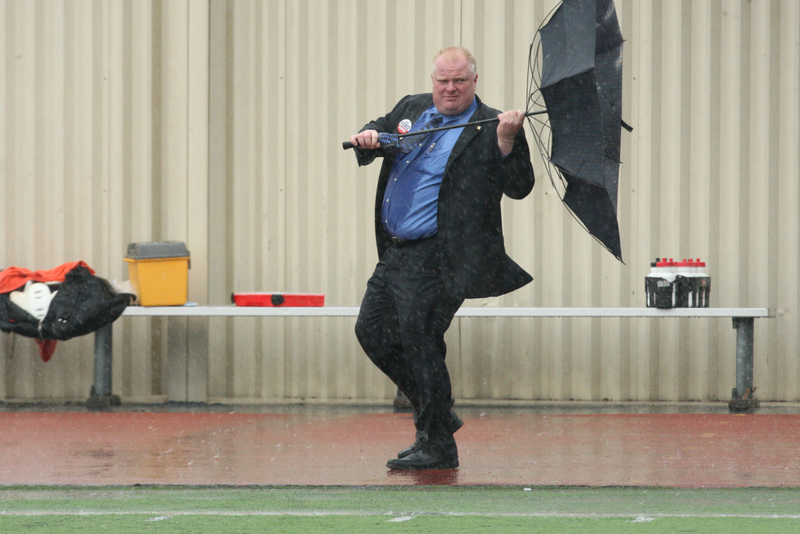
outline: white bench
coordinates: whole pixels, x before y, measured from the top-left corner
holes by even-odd
[[[775,317],[771,308],[675,308],[669,309],[647,308],[591,308],[483,307],[463,307],[456,313],[456,317],[538,317],[561,318],[569,317],[662,318],[731,318],[737,332],[736,355],[736,383],[729,406],[732,411],[748,411],[758,407],[758,401],[753,398],[753,369],[754,319]],[[261,307],[213,306],[192,306],[152,307],[129,307],[124,311],[123,316],[170,317],[357,317],[359,307]],[[96,332],[95,341],[95,380],[87,406],[105,406],[119,403],[119,397],[111,394],[112,366],[112,329],[110,325]]]

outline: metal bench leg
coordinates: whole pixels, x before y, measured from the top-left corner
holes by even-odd
[[[749,412],[759,407],[759,401],[754,398],[753,373],[754,329],[754,318],[741,317],[743,318],[733,318],[733,326],[737,331],[737,356],[736,387],[732,392],[732,398],[729,404],[730,412]]]
[[[121,404],[121,398],[117,395],[112,395],[111,391],[112,387],[112,346],[113,342],[112,329],[112,325],[110,324],[95,332],[95,371],[94,384],[91,388],[90,392],[90,396],[86,403],[87,408],[104,408],[110,406],[116,406]]]

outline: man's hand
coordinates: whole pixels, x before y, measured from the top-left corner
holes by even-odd
[[[510,110],[498,115],[499,122],[497,130],[498,145],[503,156],[509,154],[513,148],[516,134],[523,125],[525,114],[522,110]]]
[[[357,149],[375,149],[380,148],[378,133],[376,130],[366,130],[350,137],[350,141]]]

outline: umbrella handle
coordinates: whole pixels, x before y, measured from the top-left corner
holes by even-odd
[[[408,137],[423,134],[428,134],[436,132],[458,128],[463,128],[469,126],[493,122],[499,122],[499,119],[495,117],[466,123],[462,124],[452,125],[436,128],[426,130],[422,130],[405,134],[404,137]],[[546,113],[546,109],[541,111],[529,112],[525,112],[525,117],[528,117]],[[354,149],[354,145],[348,141],[342,143],[343,150]]]

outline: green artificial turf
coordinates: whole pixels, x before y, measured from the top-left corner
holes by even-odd
[[[678,532],[727,533],[737,531],[752,533],[800,532],[800,490],[760,488],[742,489],[714,489],[507,487],[471,487],[33,487],[0,487],[0,532],[38,533],[103,532],[279,532],[305,534],[312,532],[368,532],[419,533],[482,532],[571,533],[576,532],[657,534]]]

